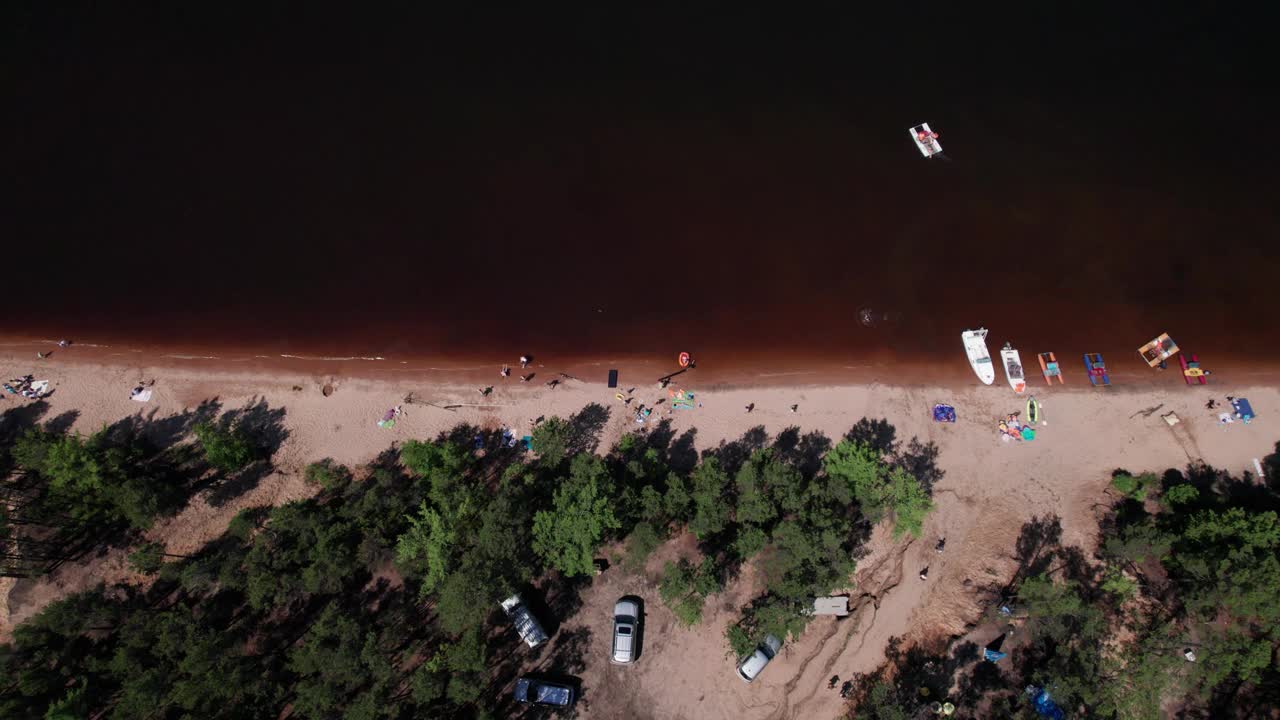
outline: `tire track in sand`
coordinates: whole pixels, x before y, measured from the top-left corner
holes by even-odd
[[[855,606],[849,616],[854,622],[839,648],[828,657],[821,672],[817,673],[818,681],[814,688],[795,704],[796,717],[806,717],[800,710],[820,699],[821,682],[844,655],[855,636],[860,640],[853,652],[855,656],[862,651],[875,622],[884,596],[899,586],[902,581],[906,550],[914,543],[909,541],[894,553],[885,557],[867,572],[873,576],[892,560],[893,568],[875,592],[865,592],[858,596]],[[827,643],[839,630],[845,621],[833,622],[830,630],[803,661],[795,674],[785,685],[782,706],[769,716],[769,720],[784,720],[792,705],[791,696],[802,679],[809,664],[821,654]],[[871,614],[863,628],[862,617],[869,604],[871,608]],[[854,632],[861,626],[862,632]]]

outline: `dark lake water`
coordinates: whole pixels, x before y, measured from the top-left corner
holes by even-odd
[[[1002,339],[1066,351],[1131,349],[1163,330],[1200,353],[1265,358],[1280,334],[1274,289],[1280,257],[1274,89],[1262,33],[1246,16],[1144,14],[1143,8],[1075,17],[1037,12],[998,21],[920,12],[895,18],[693,14],[462,16],[312,18],[279,14],[143,17],[115,11],[87,17],[47,7],[7,27],[7,265],[0,331],[197,346],[231,345],[337,354],[462,354],[512,348],[554,349],[560,353],[787,350],[811,354],[958,352],[960,330],[983,323]],[[946,159],[923,160],[906,131],[923,120],[940,132]],[[875,328],[858,322],[863,308],[871,309]]]

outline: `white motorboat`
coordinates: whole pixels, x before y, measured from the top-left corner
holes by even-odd
[[[987,385],[993,384],[995,377],[994,367],[985,340],[988,332],[984,327],[976,330],[967,330],[962,333],[962,338],[967,356],[974,371],[982,382]]]
[[[1021,394],[1025,392],[1026,388],[1025,374],[1018,351],[1012,347],[1010,343],[1006,343],[1000,352],[1008,381],[1015,393]]]

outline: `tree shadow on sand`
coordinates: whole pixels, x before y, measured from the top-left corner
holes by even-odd
[[[600,436],[610,417],[610,409],[597,403],[590,403],[569,418],[570,432],[567,451],[570,456],[583,452],[595,452],[598,447]]]
[[[205,498],[212,507],[220,507],[257,487],[261,480],[276,470],[272,458],[290,435],[283,422],[286,412],[285,407],[271,408],[264,398],[253,398],[244,407],[227,411],[215,423],[221,429],[240,433],[248,440],[253,449],[255,460],[246,467],[236,472],[212,476],[208,484],[209,490]]]
[[[157,417],[159,410],[155,408],[123,418],[108,426],[107,433],[109,438],[117,439],[126,438],[143,440],[151,450],[157,452],[169,449],[191,435],[193,427],[198,423],[213,422],[222,408],[222,403],[216,398],[203,401],[194,409],[162,417]]]
[[[1061,547],[1062,529],[1060,518],[1054,513],[1043,517],[1034,517],[1023,525],[1016,543],[1014,559],[1018,564],[1018,568],[1006,588],[1006,592],[1013,591],[1025,578],[1042,574],[1050,568]]]
[[[806,479],[813,479],[821,469],[823,457],[832,448],[832,441],[823,433],[816,431],[801,435],[798,426],[785,428],[774,440],[773,446],[783,460],[799,470]]]
[[[872,419],[864,417],[856,423],[846,435],[844,439],[853,441],[867,446],[883,455],[893,455],[897,451],[896,428],[885,419]]]
[[[0,443],[7,446],[31,428],[36,427],[49,410],[49,404],[41,400],[16,406],[7,409],[0,413]]]
[[[758,450],[762,449],[768,444],[769,436],[764,427],[760,425],[748,429],[739,439],[727,442],[722,441],[716,448],[711,448],[703,451],[701,456],[704,460],[709,457],[716,458],[724,472],[732,478],[752,454]]]
[[[678,474],[686,475],[696,467],[698,460],[698,454],[695,446],[696,428],[690,428],[677,437],[670,418],[661,418],[646,431],[640,431],[646,447],[658,452],[666,466]]]
[[[913,437],[909,442],[906,449],[896,455],[893,462],[905,470],[917,480],[926,493],[932,496],[935,484],[946,474],[938,465],[939,449],[932,441],[921,444],[917,438]]]

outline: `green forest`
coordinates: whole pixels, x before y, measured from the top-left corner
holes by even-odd
[[[962,641],[933,652],[917,647],[890,653],[894,673],[884,672],[862,679],[855,698],[862,704],[857,717],[878,720],[906,720],[943,697],[977,717],[1037,718],[1025,688],[1046,689],[1067,717],[1155,720],[1162,718],[1268,718],[1280,713],[1280,489],[1280,442],[1266,462],[1265,478],[1237,477],[1201,464],[1157,474],[1115,471],[1104,504],[1100,552],[1093,556],[1061,543],[1062,528],[1056,516],[1037,518],[1023,526],[1015,552],[1020,569],[1014,580],[990,595],[987,635],[1013,644],[1000,649]],[[984,649],[1003,650],[1008,656],[996,662],[982,661]]]
[[[941,472],[934,445],[899,441],[887,421],[862,419],[839,441],[793,428],[771,437],[761,428],[699,453],[692,430],[677,436],[665,422],[598,448],[609,411],[598,404],[536,426],[529,451],[507,445],[499,434],[464,425],[436,438],[404,442],[357,469],[319,458],[304,469],[315,496],[281,505],[241,509],[220,537],[189,556],[172,555],[142,534],[200,492],[214,504],[230,502],[270,472],[272,455],[286,439],[282,411],[260,403],[228,411],[211,402],[179,417],[126,420],[86,437],[67,431],[74,417],[43,418],[37,403],[8,413],[0,427],[0,469],[9,495],[0,523],[6,542],[6,575],[37,576],[63,562],[117,548],[149,583],[94,587],[51,604],[20,626],[0,652],[0,717],[29,718],[498,718],[519,713],[507,691],[529,654],[559,652],[547,646],[528,652],[497,603],[518,590],[550,629],[573,613],[602,556],[613,557],[611,572],[637,572],[666,540],[688,532],[697,540],[698,560],[666,563],[652,597],[690,627],[701,622],[706,603],[750,563],[762,571],[766,589],[744,606],[723,639],[727,665],[769,634],[792,638],[805,628],[812,599],[848,585],[873,524],[886,522],[903,542],[921,535]],[[1280,540],[1276,489],[1199,466],[1158,476],[1115,473],[1100,556],[1061,546],[1055,517],[1028,522],[1015,549],[1022,570],[1007,587],[991,590],[992,622],[1017,623],[1019,647],[1001,665],[979,662],[976,646],[891,652],[891,668],[856,682],[850,693],[864,708],[857,717],[913,718],[936,696],[1000,716],[1033,717],[1023,686],[1047,686],[1074,717],[1158,718],[1161,704],[1224,717],[1251,717],[1277,702],[1276,645],[1280,614]],[[550,670],[572,675],[582,658],[547,656]]]
[[[466,425],[431,441],[407,441],[361,469],[319,459],[304,471],[317,493],[307,500],[240,511],[220,538],[188,557],[166,555],[162,546],[139,538],[157,519],[173,513],[196,491],[232,498],[262,476],[282,438],[280,412],[261,406],[223,413],[209,406],[159,428],[127,423],[84,437],[66,432],[63,418],[5,434],[2,461],[14,492],[5,530],[22,525],[26,541],[66,549],[55,561],[106,547],[128,547],[130,567],[155,578],[149,586],[99,587],[53,603],[20,627],[0,653],[7,681],[0,703],[4,717],[191,717],[275,718],[285,710],[305,718],[507,717],[513,710],[503,691],[518,672],[517,640],[497,602],[519,589],[551,620],[570,614],[604,544],[621,546],[620,571],[637,571],[664,540],[686,530],[698,538],[702,562],[667,564],[657,593],[684,624],[698,624],[706,598],[734,579],[743,562],[762,562],[769,589],[745,609],[725,640],[726,654],[745,652],[769,632],[784,636],[802,630],[812,597],[845,585],[872,522],[886,519],[898,534],[918,534],[930,502],[934,449],[914,443],[907,453],[890,452],[893,428],[883,421],[861,423],[840,443],[792,429],[772,439],[762,429],[698,455],[691,431],[676,439],[667,425],[627,436],[602,455],[596,445],[608,411],[593,404],[569,419],[550,418],[535,429],[529,453]],[[14,552],[8,569],[39,573]]]

